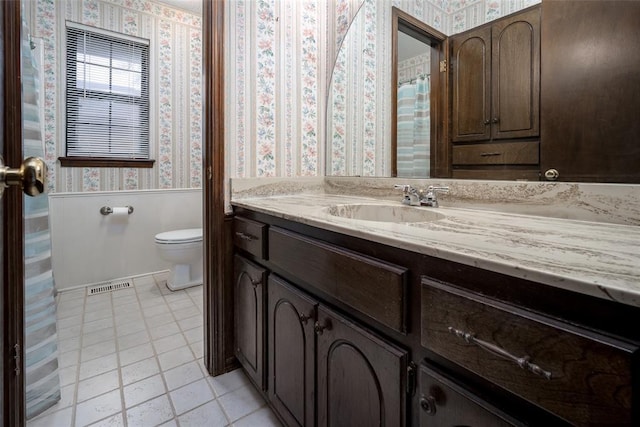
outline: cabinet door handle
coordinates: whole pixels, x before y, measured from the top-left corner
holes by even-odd
[[[491,122],[491,120],[487,119],[488,120],[484,120],[483,124],[485,125],[489,125]]]
[[[324,330],[331,330],[331,323],[329,319],[327,319],[326,318],[324,326],[318,321],[315,322],[314,327],[315,333],[319,335],[322,335]]]
[[[238,237],[243,240],[250,241],[257,240],[257,237],[252,235],[237,231],[235,234]]]
[[[261,279],[256,280],[250,277],[249,278],[251,283],[254,287],[254,288],[263,283]]]
[[[499,118],[495,117],[492,119],[492,123],[496,124],[499,123]]]
[[[499,156],[503,154],[500,152],[483,152],[479,154],[481,155],[479,156],[484,157]]]
[[[552,373],[543,369],[539,366],[530,362],[530,357],[528,356],[518,357],[513,355],[507,351],[495,345],[482,340],[477,339],[473,334],[452,327],[448,327],[448,331],[458,337],[463,339],[468,343],[473,344],[489,352],[505,359],[513,362],[522,368],[537,375],[541,376],[548,380],[552,380]]]
[[[307,315],[303,313],[302,312],[299,316],[300,321],[304,324],[306,325],[308,320],[311,319],[312,315]]]

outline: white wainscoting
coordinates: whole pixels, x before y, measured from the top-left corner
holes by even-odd
[[[69,193],[49,194],[53,271],[56,287],[59,291],[90,284],[168,269],[170,265],[159,257],[154,242],[154,237],[157,233],[177,229],[202,227],[202,189],[169,189],[161,190]],[[133,206],[134,211],[126,217],[116,217],[112,215],[102,215],[99,209],[104,206],[113,207]]]

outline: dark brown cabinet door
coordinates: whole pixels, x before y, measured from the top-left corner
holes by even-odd
[[[315,326],[317,336],[318,426],[403,426],[406,422],[405,408],[406,404],[405,383],[407,352],[398,348],[355,325],[339,315],[320,305],[318,312],[318,319]]]
[[[542,4],[542,64],[541,171],[558,170],[560,181],[592,181],[618,183],[640,183],[640,50],[637,45],[640,38],[640,1],[549,1]]]
[[[451,38],[452,50],[452,141],[457,142],[465,142],[532,137],[539,135],[540,117],[540,9],[536,8],[498,21],[492,25],[479,28]]]
[[[452,106],[453,115],[452,120],[452,139],[456,142],[489,140],[490,136],[491,98],[490,88],[491,80],[491,29],[487,27],[467,33],[463,36],[451,38],[452,48],[452,70],[453,78],[452,91],[453,95]]]
[[[316,314],[316,302],[282,280],[272,275],[269,279],[268,302],[268,312],[269,372],[268,378],[269,400],[288,426],[313,426],[315,418],[315,346],[314,325]]]
[[[540,109],[540,8],[497,21],[492,27],[492,101],[491,138],[496,139],[531,137],[539,135]]]
[[[263,389],[265,388],[264,373],[264,296],[267,274],[266,270],[236,254],[234,258],[235,298],[235,318],[236,356],[248,374],[257,386]]]

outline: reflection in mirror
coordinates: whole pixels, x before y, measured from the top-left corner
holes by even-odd
[[[378,2],[367,0],[362,5],[352,22],[339,50],[333,70],[328,94],[327,111],[327,175],[347,175],[372,176],[389,174],[388,168],[384,163],[384,151],[390,140],[383,133],[388,129],[382,121],[376,120],[377,116],[389,111],[390,97],[388,93],[390,80],[388,62],[376,60],[379,49],[389,52],[378,45],[376,38],[376,19]]]
[[[392,158],[392,176],[411,178],[427,178],[431,176],[432,164],[437,159],[431,154],[440,136],[438,118],[443,119],[444,115],[438,115],[440,95],[439,62],[445,58],[441,48],[446,37],[417,19],[394,7],[392,14],[392,85],[397,90],[392,93],[392,138],[391,142]]]
[[[396,1],[364,0],[353,20],[337,54],[327,93],[326,128],[326,176],[371,176],[388,177],[396,174],[396,151],[393,145],[396,138],[395,132],[396,108],[392,104],[396,101],[397,82],[396,67],[391,58],[395,51],[394,43],[393,18],[392,4],[402,4],[403,10],[439,29],[444,24],[443,17],[444,13],[437,0],[410,0]],[[434,114],[433,103],[430,99],[430,135],[433,139]],[[432,75],[429,82],[431,97],[436,83]],[[436,153],[431,152],[432,163]],[[432,46],[430,56],[434,55]],[[441,34],[433,31],[436,36]]]

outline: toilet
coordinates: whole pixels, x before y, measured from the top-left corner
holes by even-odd
[[[202,228],[194,228],[169,231],[160,233],[155,236],[155,243],[161,257],[172,264],[170,277],[167,282],[167,286],[170,290],[174,291],[203,284],[203,278]]]

